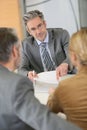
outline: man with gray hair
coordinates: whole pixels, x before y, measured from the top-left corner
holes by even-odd
[[[38,10],[34,10],[29,12],[24,15],[24,20],[27,31],[29,33],[28,37],[23,40],[22,45],[22,61],[19,69],[19,73],[23,74],[24,75],[29,76],[27,77],[33,81],[34,76],[36,76],[33,72],[33,70],[38,73],[45,71],[49,71],[56,70],[57,78],[58,78],[61,76],[65,75],[69,72],[73,73],[72,72],[70,65],[70,62],[68,56],[68,49],[69,35],[67,31],[60,28],[46,29],[46,20],[45,22],[43,13]]]
[[[18,67],[20,60],[20,43],[18,38],[14,32],[14,30],[10,28],[0,28],[0,130],[55,130],[80,130],[80,129],[73,125],[60,118],[56,115],[50,112],[48,108],[40,103],[35,97],[34,95],[34,91],[32,83],[28,78],[14,73],[11,71],[13,71]]]

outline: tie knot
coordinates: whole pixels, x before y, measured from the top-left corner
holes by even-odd
[[[40,46],[45,48],[46,47],[46,43],[44,42],[43,41],[40,45]]]

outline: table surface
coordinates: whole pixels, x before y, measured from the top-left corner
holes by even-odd
[[[56,78],[56,71],[49,71],[47,72],[43,72],[38,74],[38,78],[35,78],[35,79],[33,83],[35,91],[35,95],[39,100],[41,103],[46,104],[47,102],[48,97],[49,95],[48,90],[49,92],[50,87],[54,87],[54,88],[58,87],[59,82],[62,80],[67,79],[65,78],[69,78],[74,75],[68,75],[61,77],[58,81]]]

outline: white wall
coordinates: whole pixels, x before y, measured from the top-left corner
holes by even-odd
[[[45,19],[47,23],[47,27],[50,28],[48,27],[52,28],[55,27],[67,29],[69,31],[70,35],[74,32],[77,31],[77,28],[80,28],[79,17],[78,1],[79,0],[26,0],[27,10],[28,11],[32,10],[37,9],[43,12],[44,13]],[[73,13],[72,7],[73,5],[73,8],[75,12],[76,20]],[[72,6],[71,5],[72,2]]]

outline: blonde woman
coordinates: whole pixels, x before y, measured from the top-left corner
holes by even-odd
[[[62,112],[66,114],[68,120],[76,124],[82,128],[84,129],[82,130],[87,130],[87,29],[83,29],[73,34],[70,40],[69,48],[69,52],[72,64],[77,68],[78,72],[75,76],[72,77],[60,82],[58,87],[56,89],[49,97],[47,104],[51,111],[55,113]]]

